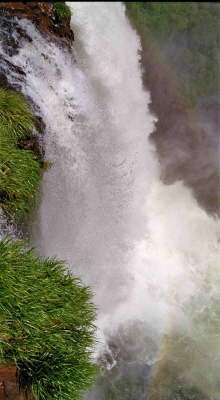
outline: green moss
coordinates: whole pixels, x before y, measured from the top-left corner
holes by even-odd
[[[26,392],[33,390],[37,400],[75,400],[81,398],[82,391],[92,383],[96,373],[96,368],[91,360],[91,351],[94,344],[94,329],[95,310],[91,300],[91,293],[89,288],[83,286],[78,279],[74,278],[68,274],[62,262],[55,259],[42,259],[36,256],[32,250],[25,249],[22,242],[13,242],[9,239],[0,241],[0,364],[11,362],[16,364],[19,371],[19,380],[21,388]]]
[[[55,10],[55,11],[58,17],[62,19],[65,18],[70,18],[71,16],[71,11],[69,7],[69,6],[66,5],[65,2],[55,2],[53,3]]]

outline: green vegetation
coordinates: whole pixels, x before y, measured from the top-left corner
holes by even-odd
[[[202,394],[201,392],[194,388],[183,388],[180,384],[178,388],[174,391],[167,397],[160,399],[163,400],[208,400],[208,397]]]
[[[18,372],[18,379],[20,387],[26,394],[28,399],[32,392],[37,400],[76,400],[81,398],[82,393],[93,381],[96,374],[97,368],[91,361],[91,353],[94,342],[94,329],[95,309],[91,302],[91,294],[89,288],[82,286],[79,280],[70,276],[61,261],[50,259],[44,260],[36,256],[32,250],[27,250],[22,242],[5,239],[0,242],[0,365],[11,363],[16,365]],[[22,143],[31,139],[34,120],[32,112],[25,99],[16,92],[0,89],[0,205],[9,220],[21,222],[34,204],[40,181],[40,164],[33,152],[22,147]],[[50,163],[44,162],[41,168],[45,169],[50,167]]]
[[[19,220],[28,212],[33,205],[36,194],[38,189],[40,177],[39,172],[39,163],[34,158],[32,151],[18,149],[7,139],[0,137],[0,204],[5,213],[8,218]]]
[[[214,95],[219,92],[220,80],[219,76],[220,64],[220,55],[219,51],[220,43],[220,34],[219,23],[220,5],[211,3],[193,2],[126,2],[127,11],[129,16],[137,29],[142,31],[143,36],[145,43],[154,43],[165,58],[166,62],[171,64],[178,76],[182,84],[182,87],[188,97],[194,102],[198,100],[200,96]]]
[[[70,18],[71,16],[71,11],[69,7],[69,6],[66,5],[65,2],[55,2],[53,3],[55,10],[55,11],[58,17],[62,19],[65,18]]]
[[[39,187],[40,175],[40,165],[32,151],[18,148],[19,142],[23,138],[31,137],[34,119],[32,112],[25,99],[19,94],[15,92],[0,88],[0,93],[0,205],[8,218],[18,222],[25,216],[33,205]]]
[[[15,363],[18,369],[20,386],[28,395],[32,390],[38,400],[75,400],[81,398],[82,391],[92,383],[96,373],[96,368],[91,360],[91,352],[94,342],[94,328],[95,310],[91,300],[91,294],[89,288],[83,287],[79,281],[68,274],[62,262],[55,259],[42,259],[36,256],[33,251],[25,249],[22,242],[13,242],[7,239],[0,241],[0,318],[1,322],[0,333],[0,364]]]
[[[0,366],[16,365],[19,386],[28,399],[45,400],[77,400],[82,398],[84,392],[94,381],[97,372],[97,368],[92,361],[92,353],[95,340],[95,328],[94,323],[96,312],[91,300],[91,293],[89,288],[83,286],[79,280],[71,276],[65,268],[63,262],[53,259],[43,259],[37,256],[32,249],[27,249],[24,243],[7,238],[0,241]],[[23,96],[14,91],[0,88],[0,206],[8,219],[14,222],[22,222],[35,202],[41,176],[41,171],[50,167],[51,163],[41,160],[37,142],[32,133],[35,121],[31,109]],[[55,3],[58,19],[70,17],[70,9],[63,3]]]
[[[33,115],[31,109],[24,98],[19,94],[17,92],[0,88],[0,136],[10,138],[15,142],[31,133],[33,126]]]

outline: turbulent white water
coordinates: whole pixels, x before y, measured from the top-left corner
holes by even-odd
[[[9,224],[4,215],[0,207],[0,239],[4,238],[6,236],[10,236],[16,238],[16,237],[18,238],[20,237],[20,233],[14,229],[16,228],[11,224]]]
[[[21,67],[27,74],[23,90],[38,105],[47,128],[45,139],[46,158],[54,164],[44,176],[41,207],[34,231],[34,242],[45,256],[55,256],[66,260],[73,272],[93,287],[94,299],[98,308],[99,352],[108,347],[109,338],[117,343],[118,348],[124,344],[122,355],[127,352],[135,367],[141,363],[150,366],[161,357],[166,358],[166,348],[158,343],[164,343],[164,333],[174,338],[168,356],[175,359],[177,368],[188,383],[194,385],[215,400],[220,394],[218,371],[220,366],[219,335],[220,308],[219,303],[220,287],[217,263],[219,259],[219,223],[204,212],[197,204],[189,190],[180,182],[170,186],[163,185],[159,180],[159,168],[156,155],[148,140],[149,134],[153,131],[155,118],[150,114],[148,107],[150,96],[142,87],[141,70],[139,60],[140,40],[126,18],[124,6],[119,2],[91,3],[75,2],[69,4],[73,11],[72,26],[75,36],[72,56],[52,43],[48,43],[28,21],[20,21],[34,41],[24,44],[18,55],[12,57],[13,63]],[[129,399],[145,399],[147,388],[139,394],[134,391]],[[102,392],[97,390],[90,398],[104,399]]]

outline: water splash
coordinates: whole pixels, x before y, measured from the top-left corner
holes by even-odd
[[[55,255],[66,260],[73,272],[78,275],[88,284],[92,286],[98,310],[99,345],[96,356],[106,367],[103,378],[88,398],[101,400],[111,395],[116,399],[144,399],[149,389],[148,380],[159,381],[161,360],[167,359],[174,361],[176,374],[180,375],[189,386],[193,385],[214,398],[219,395],[217,372],[220,364],[218,325],[219,280],[217,262],[219,255],[219,221],[209,216],[200,208],[190,192],[180,181],[167,187],[159,181],[159,168],[154,150],[148,141],[148,137],[154,128],[155,117],[150,114],[148,107],[150,96],[143,88],[139,58],[140,44],[139,38],[126,19],[124,6],[120,3],[88,3],[74,2],[69,5],[73,9],[72,26],[76,37],[72,54],[45,40],[35,29],[31,23],[23,20],[19,23],[32,39],[24,45],[11,59],[27,73],[22,86],[23,93],[30,97],[38,107],[46,126],[45,144],[46,158],[54,164],[44,176],[42,191],[42,200],[33,234],[35,243],[45,256]],[[165,334],[172,339],[168,342],[165,338]]]

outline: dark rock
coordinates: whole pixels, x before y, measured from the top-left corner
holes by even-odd
[[[19,75],[25,76],[26,75],[24,71],[19,67],[14,64],[2,56],[0,56],[0,65],[2,66],[3,64],[11,71]]]
[[[0,87],[7,89],[11,89],[11,85],[10,85],[6,76],[3,72],[0,72]]]
[[[23,28],[20,27],[14,15],[12,14],[8,11],[4,11],[1,16],[0,20],[1,38],[1,44],[5,54],[6,54],[10,57],[14,55],[18,54],[19,50],[22,46],[25,40],[26,41],[31,42],[32,40]],[[0,3],[0,11],[2,11],[1,8],[1,4],[3,3]]]
[[[41,147],[39,141],[39,137],[32,135],[34,136],[28,136],[24,138],[23,138],[18,142],[17,147],[21,149],[27,150],[31,150],[36,156],[37,160],[41,163],[43,163],[43,157],[44,155]]]
[[[43,120],[41,116],[35,116],[35,126],[38,132],[43,135],[45,133],[46,129],[46,125]]]

